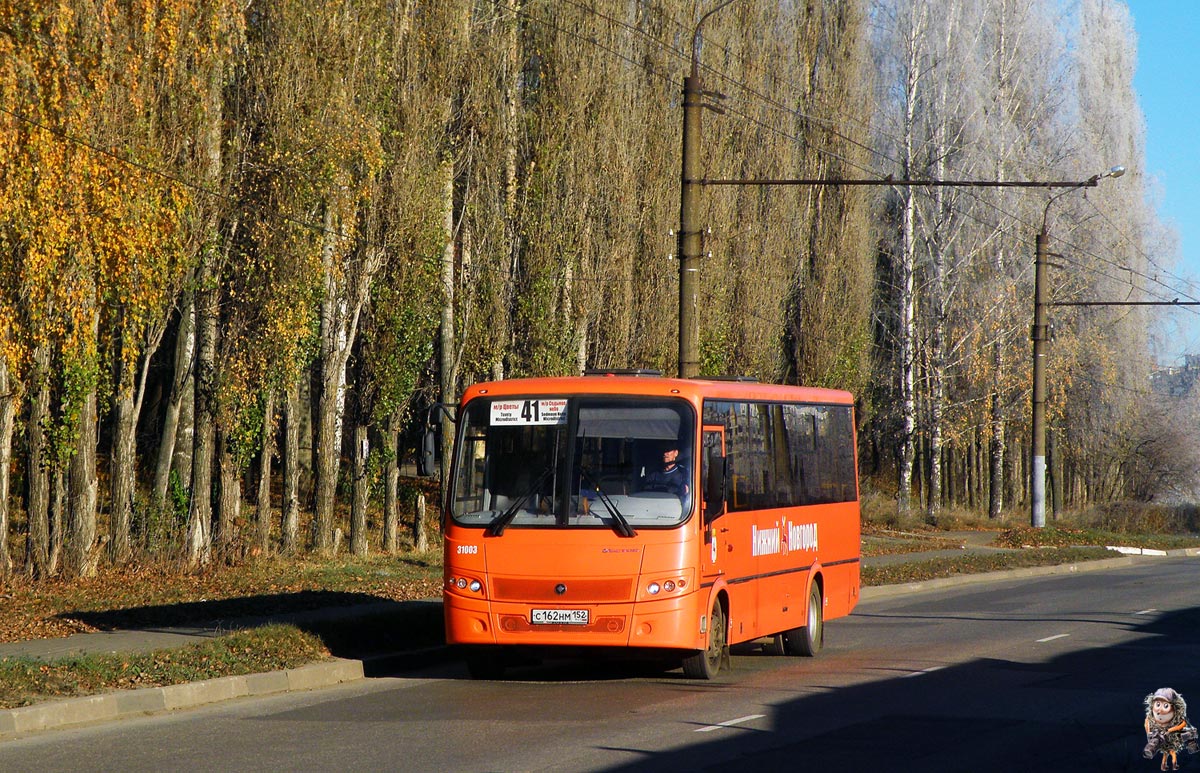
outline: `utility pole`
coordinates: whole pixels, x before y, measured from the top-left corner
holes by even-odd
[[[1045,223],[1036,238],[1035,259],[1034,318],[1031,334],[1033,350],[1032,444],[1031,491],[1031,525],[1037,529],[1045,526],[1046,441],[1045,414],[1046,399],[1045,348],[1048,338],[1048,326],[1046,321],[1047,291],[1046,283],[1048,234]]]
[[[1045,525],[1046,495],[1046,347],[1048,340],[1047,307],[1049,303],[1046,275],[1047,270],[1048,218],[1051,205],[1062,195],[1081,188],[1096,187],[1101,179],[1121,177],[1125,172],[1124,166],[1115,166],[1106,172],[1094,175],[1086,180],[1067,186],[1065,190],[1049,198],[1044,208],[1042,227],[1036,238],[1035,257],[1034,321],[1031,330],[1033,353],[1033,383],[1031,433],[1030,499],[1031,527],[1042,529]]]
[[[680,228],[678,235],[679,281],[678,377],[689,378],[698,374],[698,361],[697,266],[701,251],[701,236],[699,224],[699,153],[701,129],[702,90],[695,56],[691,75],[684,79],[684,112],[682,150]]]
[[[723,97],[719,93],[703,91],[699,71],[699,53],[701,38],[701,27],[708,18],[735,0],[724,0],[700,18],[694,30],[690,76],[684,78],[684,114],[682,134],[681,195],[680,222],[677,253],[679,258],[678,373],[679,378],[690,378],[699,374],[698,338],[699,334],[697,287],[698,262],[702,254],[702,229],[699,223],[699,193],[702,183],[700,176],[701,109],[706,108],[722,113],[721,108],[703,103],[705,97]]]

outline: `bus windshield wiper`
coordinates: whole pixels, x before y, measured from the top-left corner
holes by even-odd
[[[579,469],[582,476],[592,487],[596,492],[599,499],[612,516],[614,520],[614,530],[620,535],[626,537],[635,537],[637,533],[626,518],[611,500],[600,488],[590,473],[581,465]]]
[[[508,524],[513,520],[520,509],[533,493],[540,489],[553,471],[553,465],[546,468],[521,496],[520,496],[502,513],[490,522],[487,528],[488,535],[500,536]]]

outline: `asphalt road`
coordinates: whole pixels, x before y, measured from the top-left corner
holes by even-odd
[[[30,737],[0,744],[0,771],[115,770],[675,771],[682,770],[1158,771],[1159,763],[1143,759],[1143,696],[1165,685],[1200,699],[1200,561],[1184,557],[1119,569],[940,590],[864,602],[852,617],[827,624],[825,651],[816,659],[777,657],[750,646],[735,652],[732,672],[706,684],[631,663],[555,663],[512,670],[506,682],[471,682],[460,663],[402,677],[370,679],[339,688],[223,704],[207,709]],[[1199,756],[1181,758],[1183,770],[1200,770]]]

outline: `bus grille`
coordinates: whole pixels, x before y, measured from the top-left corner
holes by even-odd
[[[532,625],[521,615],[500,615],[500,626],[503,631],[510,633],[544,632],[567,633],[622,633],[625,628],[625,618],[620,616],[599,616],[589,625]]]
[[[493,578],[492,599],[499,601],[514,601],[571,603],[625,601],[631,600],[633,583],[631,578],[613,579],[575,579],[559,581],[551,579],[533,579]],[[566,589],[564,593],[558,593],[555,588],[561,583]]]

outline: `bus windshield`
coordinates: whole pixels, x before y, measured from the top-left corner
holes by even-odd
[[[451,515],[460,525],[486,528],[497,537],[509,528],[609,528],[624,536],[633,536],[638,528],[675,527],[690,515],[692,503],[695,414],[685,400],[596,397],[541,397],[537,398],[478,398],[467,405],[460,419],[455,478],[451,495]]]

